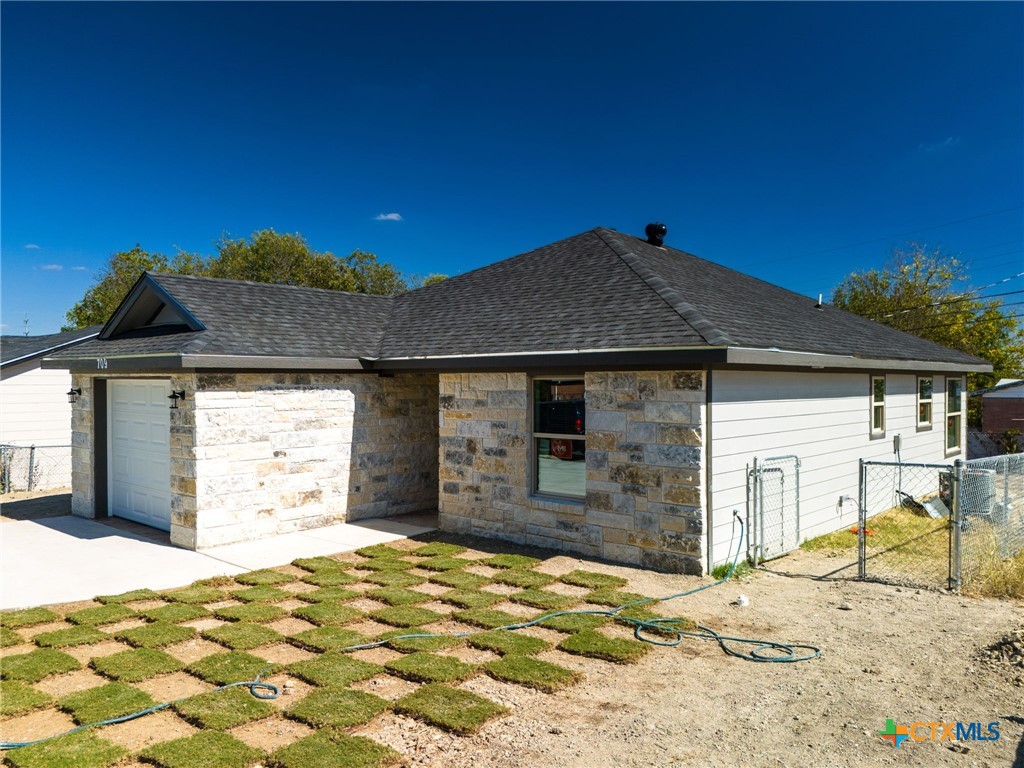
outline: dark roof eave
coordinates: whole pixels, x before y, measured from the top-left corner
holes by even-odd
[[[49,369],[66,369],[76,373],[161,372],[184,370],[300,370],[353,371],[368,370],[372,368],[370,362],[355,358],[331,358],[292,356],[210,355],[169,353],[148,355],[131,355],[107,357],[97,355],[80,357],[44,358],[41,367]]]
[[[976,362],[944,360],[926,360],[879,358],[871,358],[776,349],[765,349],[729,347],[726,362],[737,365],[808,368],[814,369],[823,368],[838,369],[938,372],[951,371],[973,373],[991,373],[992,365],[975,357]]]

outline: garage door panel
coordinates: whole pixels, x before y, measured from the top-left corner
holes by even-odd
[[[109,383],[110,464],[110,510],[112,514],[165,530],[170,529],[170,479],[169,412],[167,396],[170,392],[170,383],[166,381],[113,381]]]

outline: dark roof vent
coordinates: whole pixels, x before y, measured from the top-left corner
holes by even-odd
[[[667,226],[661,223],[655,222],[647,225],[645,229],[645,233],[647,237],[647,242],[651,244],[659,247],[663,245],[665,235],[667,234]]]

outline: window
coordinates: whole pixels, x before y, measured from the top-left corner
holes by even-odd
[[[932,423],[932,412],[933,380],[930,376],[926,378],[918,378],[918,397],[917,401],[918,409],[918,427],[930,427]]]
[[[961,436],[963,401],[962,395],[963,385],[962,379],[948,378],[946,386],[946,452],[952,452],[959,451],[961,447]]]
[[[585,447],[586,443],[584,385],[583,379],[553,379],[534,379],[533,394],[534,489],[539,494],[577,498],[583,498],[585,494],[586,477]]]
[[[873,376],[871,379],[871,431],[873,435],[884,434],[885,430],[885,403],[886,381],[884,376]]]

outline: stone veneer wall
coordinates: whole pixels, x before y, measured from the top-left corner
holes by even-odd
[[[173,389],[185,389],[188,395],[171,417],[172,542],[184,547],[197,548],[267,537],[275,534],[318,527],[340,521],[437,509],[436,423],[437,379],[435,375],[417,374],[380,377],[370,374],[188,374],[171,378]],[[78,376],[75,385],[83,387],[83,395],[73,413],[74,473],[73,512],[91,517],[95,506],[92,470],[92,376]]]
[[[531,417],[528,401],[530,381],[526,373],[440,375],[440,527],[448,531],[501,538],[518,543],[548,547],[672,572],[701,573],[704,569],[703,453],[704,373],[697,371],[661,372],[587,372],[584,377],[587,408],[587,458],[586,499],[576,502],[531,495]]]

